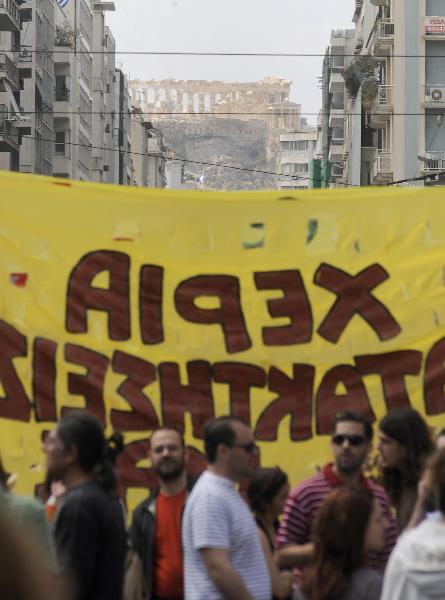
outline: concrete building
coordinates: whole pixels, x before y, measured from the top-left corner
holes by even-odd
[[[442,58],[445,54],[445,5],[443,0],[356,0],[354,19],[356,24],[355,43],[359,52],[346,76],[350,88],[346,127],[350,151],[345,160],[347,183],[357,185],[382,184],[435,174],[445,170],[445,64]]]
[[[331,35],[330,44],[324,57],[321,80],[322,96],[322,109],[318,124],[319,136],[316,154],[323,170],[330,173],[330,186],[343,185],[343,160],[345,152],[345,105],[347,97],[343,75],[343,71],[350,61],[354,48],[354,41],[355,31],[349,30],[334,30]]]
[[[306,189],[310,186],[310,166],[316,152],[318,133],[317,128],[306,128],[305,130],[286,133],[280,135],[280,145],[281,149],[278,170],[281,175],[279,179],[279,187],[283,190]]]
[[[115,65],[115,41],[105,21],[107,11],[114,10],[114,3],[98,0],[0,0],[0,168],[80,180],[129,185],[164,187],[165,181],[162,135],[151,126],[137,119],[134,125],[135,146],[145,155],[140,160],[132,161],[132,140],[131,105],[127,79]]]
[[[54,144],[53,102],[54,98],[54,61],[52,53],[45,50],[54,48],[54,3],[50,0],[38,0],[24,2],[13,0],[4,0],[0,5],[0,167],[45,175],[52,175]]]
[[[161,188],[166,187],[166,167],[165,148],[162,133],[158,130],[154,128],[151,122],[145,120],[143,115],[137,109],[133,109],[131,128],[133,180],[133,184],[140,187]]]

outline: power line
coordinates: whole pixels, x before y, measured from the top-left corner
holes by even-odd
[[[82,111],[78,110],[68,111],[61,111],[48,110],[44,111],[20,111],[21,115],[47,114],[60,115],[90,115],[95,116],[106,115],[125,116],[144,115],[149,115],[153,117],[160,116],[193,116],[200,117],[204,116],[215,117],[219,119],[226,119],[232,116],[280,116],[279,114],[267,112],[236,112],[226,113],[204,112],[172,112],[166,111],[162,112],[150,111],[144,111],[130,112],[114,110],[108,111]],[[376,115],[384,117],[395,116],[428,116],[427,109],[423,112],[382,112],[350,113],[345,110],[345,116],[361,116],[365,113],[368,117]],[[294,114],[304,116],[330,116],[332,112],[313,112],[303,111]],[[443,107],[435,106],[430,106],[436,110],[441,110],[445,114],[445,104]],[[290,116],[290,113],[283,112],[282,116]],[[442,113],[428,113],[434,116]]]
[[[110,148],[102,146],[96,146],[73,142],[64,142],[65,145],[80,147],[90,150],[102,150],[112,152],[118,152],[125,154],[158,158],[163,158],[166,160],[221,168],[260,174],[289,178],[295,181],[310,181],[322,183],[324,180],[301,176],[286,174],[273,171],[268,171],[257,169],[252,169],[244,167],[237,167],[233,165],[227,165],[202,161],[192,160],[184,158],[167,157],[163,154],[151,153],[143,153],[132,151],[122,150],[119,148]],[[28,139],[53,143],[55,144],[55,140],[24,135],[21,137]],[[346,187],[360,187],[341,183],[337,185],[342,185]],[[13,136],[18,134],[10,134]]]
[[[169,56],[188,56],[193,57],[197,56],[210,57],[242,57],[279,58],[330,58],[333,56],[338,56],[348,58],[357,58],[357,56],[369,56],[367,55],[358,55],[353,53],[349,53],[332,55],[324,53],[278,52],[221,52],[199,51],[155,51],[151,50],[145,51],[126,51],[114,50],[113,54],[123,55]],[[27,53],[47,54],[66,54],[66,52],[75,52],[72,48],[68,50],[60,50],[43,48],[37,49],[26,49]],[[445,55],[436,55],[432,56],[423,54],[393,54],[391,58],[445,58]],[[100,50],[81,50],[77,49],[76,54],[112,54],[108,51]],[[380,58],[372,56],[368,55],[372,58]],[[16,52],[19,50],[12,50]]]

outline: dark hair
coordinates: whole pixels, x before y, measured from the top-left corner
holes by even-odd
[[[240,418],[231,416],[222,416],[207,422],[204,428],[204,445],[206,458],[211,465],[216,461],[218,445],[232,446],[236,440],[236,434],[233,428],[233,423],[240,423],[246,426],[248,425]]]
[[[8,485],[7,485],[10,475],[4,468],[2,461],[0,457],[0,488],[3,488],[4,490],[8,490]]]
[[[364,435],[367,441],[371,441],[373,437],[373,431],[371,423],[369,419],[362,414],[357,412],[347,410],[336,414],[335,424],[342,422],[353,422],[358,423],[363,425]]]
[[[445,449],[436,451],[430,460],[429,467],[431,474],[432,486],[437,496],[438,507],[443,514],[445,514]]]
[[[442,428],[439,432],[436,437],[436,439],[440,437],[445,436],[445,428]]]
[[[124,448],[122,433],[115,432],[107,441],[104,435],[102,426],[96,418],[85,412],[76,412],[62,419],[57,428],[57,434],[65,448],[77,448],[77,463],[84,471],[91,474],[108,491],[114,490],[116,486],[116,477],[113,469],[118,455]]]
[[[427,424],[417,411],[409,407],[405,407],[392,410],[382,419],[379,426],[381,431],[390,438],[396,441],[406,449],[405,458],[402,464],[395,467],[382,468],[384,486],[391,500],[397,509],[399,505],[403,488],[410,487],[416,487],[422,475],[427,460],[435,448]]]
[[[173,426],[169,426],[165,425],[166,426],[161,426],[156,428],[152,430],[150,438],[150,444],[153,437],[157,432],[162,431],[172,431],[176,433],[180,439],[181,444],[182,448],[185,448],[185,444],[184,433],[178,428]]]
[[[316,519],[313,532],[314,552],[310,564],[303,573],[301,588],[305,596],[311,600],[330,600],[343,597],[350,583],[353,572],[362,566],[366,559],[365,552],[365,542],[367,530],[374,505],[374,499],[372,493],[364,486],[350,487],[343,486],[333,491],[323,503]]]
[[[286,473],[282,471],[278,466],[274,468],[261,468],[257,469],[249,482],[247,489],[247,495],[250,506],[253,512],[261,513],[273,500],[279,492],[288,482],[288,477]]]

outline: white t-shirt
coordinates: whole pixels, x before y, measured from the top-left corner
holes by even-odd
[[[271,584],[268,570],[260,542],[255,522],[246,504],[239,494],[231,480],[205,471],[200,477],[187,500],[183,518],[182,532],[184,559],[185,600],[221,600],[223,596],[209,575],[199,550],[207,548],[220,548],[229,550],[229,560],[232,567],[240,576],[252,597],[256,600],[271,600]]]

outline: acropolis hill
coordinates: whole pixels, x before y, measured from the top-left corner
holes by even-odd
[[[167,147],[178,157],[188,160],[228,164],[248,168],[275,172],[280,133],[299,128],[301,123],[301,106],[289,100],[292,81],[270,77],[257,82],[234,82],[191,80],[130,80],[132,104],[145,114],[145,119],[154,123],[163,131]],[[216,189],[255,189],[275,187],[275,178],[271,176],[189,164],[186,169],[197,175],[205,174],[206,186]]]

